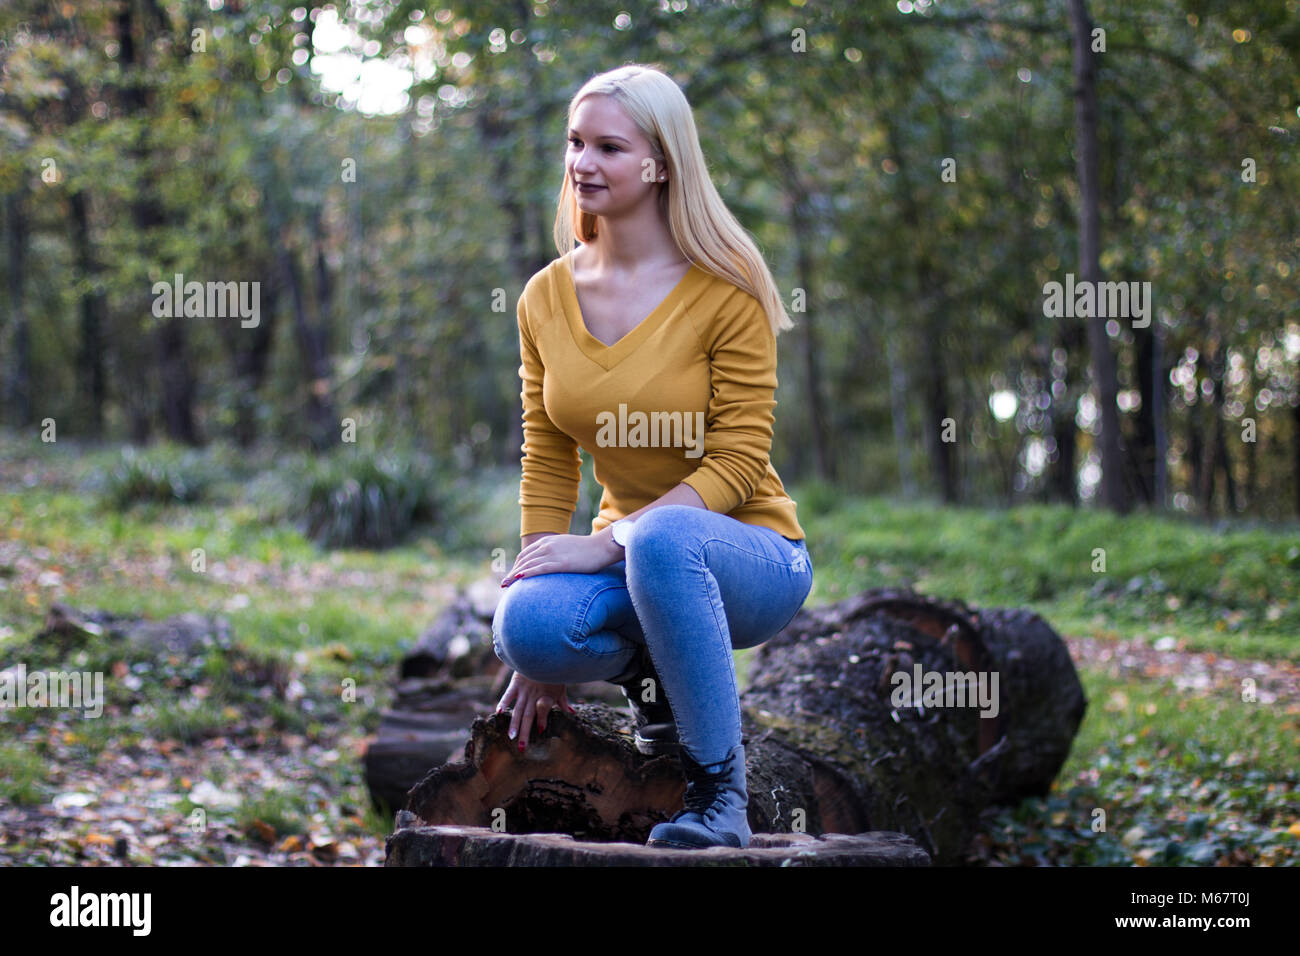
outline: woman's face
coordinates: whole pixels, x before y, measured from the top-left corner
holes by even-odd
[[[611,96],[593,94],[584,98],[574,110],[565,157],[566,174],[575,193],[579,209],[592,214],[611,217],[623,214],[645,201],[653,201],[667,173],[653,162],[650,144],[623,110]],[[584,189],[582,183],[588,183],[600,188]]]

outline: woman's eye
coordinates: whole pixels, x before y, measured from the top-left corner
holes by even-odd
[[[618,147],[611,144],[605,144],[605,149],[610,150],[619,151]],[[569,144],[576,144],[580,145],[580,141],[575,137],[571,137],[569,140]]]

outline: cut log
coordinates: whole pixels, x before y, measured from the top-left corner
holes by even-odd
[[[408,791],[431,769],[462,754],[474,718],[493,711],[502,696],[513,672],[496,657],[492,644],[491,622],[501,590],[496,580],[484,578],[456,596],[401,660],[394,704],[382,712],[380,726],[364,748],[364,773],[373,806],[388,815],[405,806]],[[568,692],[576,699],[601,700],[616,704],[623,700],[616,686],[602,683],[571,685]]]
[[[467,866],[782,866],[866,866],[889,867],[929,865],[928,857],[910,838],[894,833],[831,834],[815,837],[805,834],[755,834],[747,850],[716,847],[699,851],[667,849],[621,842],[609,843],[578,841],[568,834],[548,833],[518,835],[475,827],[402,825],[408,821],[399,820],[399,828],[386,840],[386,866],[462,867]]]
[[[61,659],[99,636],[123,641],[125,647],[142,659],[156,659],[171,655],[187,658],[201,656],[212,650],[229,650],[235,647],[230,625],[224,614],[208,615],[190,612],[155,621],[136,615],[123,615],[92,608],[81,609],[55,601],[49,608],[43,628],[35,637],[38,642],[47,642],[56,647]]]
[[[487,578],[473,582],[467,590],[459,592],[428,629],[420,635],[415,644],[403,657],[400,667],[400,678],[443,676],[459,678],[490,672],[495,674],[501,665],[492,647],[491,623],[500,591],[500,585]]]
[[[1061,639],[1036,615],[1021,610],[977,612],[962,604],[895,590],[875,590],[830,607],[802,610],[786,629],[759,649],[751,667],[751,685],[742,695],[742,738],[746,744],[750,827],[755,833],[896,831],[909,835],[938,863],[960,863],[984,807],[1046,792],[1067,754],[1087,702]],[[521,756],[506,736],[509,714],[474,720],[462,760],[435,767],[409,794],[406,808],[423,825],[495,826],[513,834],[559,831],[587,841],[643,843],[651,826],[680,809],[684,778],[675,757],[645,758],[632,748],[630,715],[602,705],[579,705],[576,717],[552,710],[548,729]],[[996,712],[982,717],[975,702],[900,699],[902,675],[984,674],[986,692],[996,688]]]
[[[489,703],[494,678],[481,675],[456,682],[443,678],[412,677],[399,681],[393,707],[383,711],[376,736],[368,742],[363,760],[366,780],[373,803],[386,813],[405,805],[408,790],[431,769],[457,757],[463,752],[469,727],[477,716],[493,708]]]

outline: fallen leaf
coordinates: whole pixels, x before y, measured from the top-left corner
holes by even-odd
[[[253,820],[249,825],[249,830],[265,843],[270,844],[274,844],[277,834],[275,829],[269,824],[261,820]]]

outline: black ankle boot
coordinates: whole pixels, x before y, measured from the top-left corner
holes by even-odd
[[[700,849],[716,846],[747,848],[752,835],[747,818],[748,804],[745,749],[742,743],[735,747],[719,762],[702,766],[684,748],[680,752],[680,758],[687,781],[683,810],[676,813],[668,822],[657,824],[649,833],[648,846],[675,849]]]
[[[634,742],[638,751],[648,756],[675,755],[681,751],[675,719],[660,681],[646,650],[642,645],[626,671],[609,680],[620,687],[629,704],[636,726]]]

